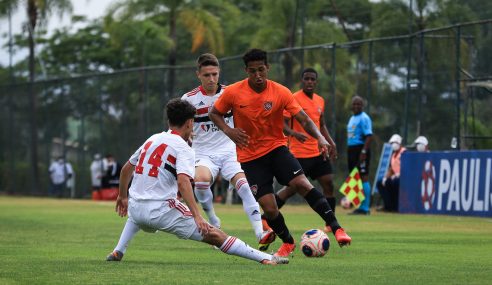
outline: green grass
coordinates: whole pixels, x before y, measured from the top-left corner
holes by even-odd
[[[24,198],[0,197],[0,284],[235,284],[464,284],[492,284],[492,219],[444,216],[404,215],[375,213],[370,216],[349,216],[346,211],[337,209],[339,220],[353,239],[353,244],[348,248],[341,249],[333,243],[334,239],[331,234],[332,246],[329,253],[323,258],[307,258],[297,249],[289,265],[272,267],[262,266],[257,263],[221,253],[202,243],[180,240],[168,234],[161,233],[155,234],[139,233],[131,243],[123,261],[119,263],[105,262],[105,257],[115,246],[126,220],[115,215],[113,202],[102,202]],[[240,206],[229,206],[217,205],[217,213],[221,217],[224,230],[230,234],[235,235],[252,245],[256,245],[249,223]],[[304,231],[311,228],[320,228],[323,222],[306,206],[286,206],[283,210],[287,223],[297,240]],[[275,250],[280,244],[278,240],[273,246]]]

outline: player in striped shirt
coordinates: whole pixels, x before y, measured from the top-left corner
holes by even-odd
[[[195,174],[195,153],[187,143],[192,133],[193,127],[193,121],[196,110],[189,102],[179,99],[171,99],[166,107],[166,111],[170,129],[166,132],[155,134],[145,141],[130,158],[121,171],[119,193],[116,204],[116,211],[122,217],[129,215],[124,229],[137,233],[140,229],[153,233],[159,231],[170,233],[180,238],[204,242],[218,247],[225,253],[257,261],[263,264],[272,265],[288,263],[288,259],[276,257],[252,248],[236,237],[230,236],[205,221],[201,215],[193,195],[191,181]],[[128,244],[121,238],[116,248],[107,258],[108,261],[120,261]],[[181,203],[177,198],[178,190],[187,205]],[[127,187],[133,175],[133,180],[127,195]]]
[[[220,228],[220,220],[215,213],[213,203],[213,195],[210,187],[219,172],[225,180],[230,181],[235,188],[242,201],[243,208],[251,223],[257,239],[260,243],[273,242],[275,234],[271,229],[263,231],[259,206],[252,193],[243,171],[237,159],[235,144],[211,121],[208,115],[209,110],[217,99],[221,96],[226,87],[218,83],[220,70],[218,60],[213,54],[205,53],[198,57],[196,74],[202,85],[183,95],[182,99],[191,103],[197,110],[194,120],[193,137],[192,147],[195,151],[196,155],[195,165],[196,169],[195,180],[195,195],[206,213],[211,224]],[[232,113],[228,111],[223,118],[229,127],[234,127]]]

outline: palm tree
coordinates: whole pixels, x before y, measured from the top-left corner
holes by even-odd
[[[181,30],[192,35],[192,41],[191,52],[195,52],[201,47],[205,45],[209,47],[210,51],[218,55],[222,54],[224,50],[223,33],[219,18],[211,12],[215,10],[210,7],[217,7],[222,4],[226,4],[227,1],[199,0],[184,1],[178,0],[123,0],[110,7],[108,15],[122,21],[126,21],[145,18],[150,19],[159,24],[165,26],[169,30],[167,35],[172,44],[168,50],[168,65],[175,66],[177,62],[177,48],[178,50],[177,35],[178,31]],[[168,95],[172,96],[174,89],[175,74],[171,67],[168,74]]]
[[[35,79],[35,48],[34,33],[37,26],[44,23],[53,12],[57,11],[61,15],[67,11],[71,12],[72,8],[71,2],[68,0],[3,0],[0,4],[0,17],[4,17],[10,13],[22,7],[26,9],[28,31],[29,55],[29,75],[30,89],[29,100],[30,122],[30,132],[31,140],[30,147],[32,174],[32,185],[31,194],[36,193],[39,186],[38,154],[37,113],[37,98],[33,87]]]

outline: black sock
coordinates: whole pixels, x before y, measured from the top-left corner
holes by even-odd
[[[320,215],[327,225],[331,227],[333,233],[335,233],[340,227],[334,214],[334,213],[323,194],[313,187],[307,194],[304,198],[308,203],[312,209]]]
[[[336,210],[335,212],[336,204],[336,198],[334,197],[326,197],[326,199],[330,207],[333,211],[335,214]]]
[[[285,243],[294,243],[294,240],[289,231],[285,222],[283,215],[279,212],[278,216],[276,218],[272,219],[271,220],[267,218],[267,220],[268,224],[280,239]]]
[[[276,193],[274,194],[278,209],[280,209],[285,203],[285,201],[281,200],[281,199]]]

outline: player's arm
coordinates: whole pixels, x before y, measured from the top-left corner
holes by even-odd
[[[247,147],[249,141],[249,137],[245,131],[239,128],[232,128],[227,125],[224,119],[225,113],[220,112],[214,105],[209,113],[209,117],[214,124],[221,130],[240,148]]]
[[[307,115],[302,109],[301,111],[294,115],[294,117],[301,125],[306,132],[310,135],[318,140],[318,146],[320,150],[320,151],[323,155],[328,156],[331,150],[332,146],[328,142],[323,136],[317,127],[314,123]]]
[[[287,117],[284,117],[284,124],[283,131],[286,136],[291,136],[295,138],[301,142],[302,143],[304,143],[306,141],[307,137],[305,134],[298,132],[296,132],[292,129],[291,129],[289,125],[291,121],[291,118]]]
[[[196,203],[193,192],[191,183],[190,178],[187,174],[178,173],[177,177],[178,189],[182,197],[188,206],[194,218],[200,232],[203,235],[207,234],[210,226],[203,218],[200,213],[199,209]]]
[[[127,161],[121,170],[119,184],[119,194],[116,201],[116,205],[115,210],[119,216],[123,217],[127,215],[128,205],[128,186],[132,177],[133,172],[135,167],[131,163]]]
[[[338,156],[336,145],[334,141],[329,133],[328,129],[327,129],[323,114],[321,114],[320,117],[320,131],[321,133],[332,147],[331,151],[329,154],[332,159],[335,158],[335,160]]]

